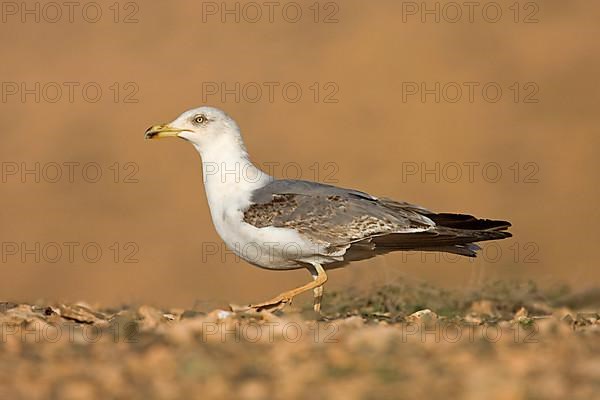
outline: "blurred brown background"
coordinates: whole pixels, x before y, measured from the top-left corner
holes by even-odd
[[[239,24],[235,15],[221,15],[222,3],[190,2],[113,2],[78,3],[71,23],[67,7],[60,17],[43,3],[27,3],[36,15],[23,14],[23,4],[4,5],[0,30],[3,51],[1,120],[3,128],[0,156],[2,163],[0,296],[1,300],[80,300],[110,304],[137,302],[186,307],[261,300],[310,279],[306,271],[266,272],[222,253],[206,254],[222,243],[213,228],[204,194],[199,157],[191,146],[182,141],[143,142],[143,131],[152,124],[172,120],[184,110],[207,103],[223,108],[239,122],[255,163],[276,163],[275,176],[295,177],[300,166],[302,178],[325,181],[419,204],[438,211],[466,212],[485,217],[511,220],[514,238],[493,245],[488,255],[473,261],[396,254],[364,262],[331,273],[329,288],[383,282],[399,278],[445,286],[472,287],[496,279],[531,279],[543,286],[565,283],[578,287],[597,286],[600,276],[595,252],[598,242],[598,137],[600,4],[587,1],[521,3],[516,11],[512,1],[500,1],[501,19],[492,24],[496,9],[477,7],[470,22],[467,8],[454,24],[455,10],[439,3],[439,24],[435,15],[421,15],[421,2],[377,1],[297,2],[303,15],[293,24],[296,9],[275,8],[272,23],[265,7],[256,23],[256,11],[238,3]],[[441,84],[439,103],[433,96],[406,95],[412,83]],[[240,82],[239,99],[208,94],[205,89],[221,83],[233,88]],[[302,89],[302,97],[295,103],[284,97],[281,88],[290,82]],[[481,87],[489,83],[503,90],[497,103],[483,97]],[[423,168],[433,169],[438,162],[440,176],[420,175]],[[478,82],[471,102],[464,82]],[[272,103],[265,82],[277,82]],[[36,166],[41,177],[21,173]],[[462,98],[454,101],[456,85],[463,88]],[[487,163],[496,163],[485,175],[481,168]],[[98,261],[92,263],[97,247],[103,251]],[[255,86],[265,88],[256,102]],[[62,177],[56,181],[56,164],[61,166]],[[97,86],[103,95],[92,103]],[[476,163],[470,180],[468,162]],[[455,179],[457,165],[461,166],[461,179]],[[95,184],[94,179],[99,166],[102,175]],[[503,176],[494,178],[497,165]],[[66,163],[73,163],[73,178]]]

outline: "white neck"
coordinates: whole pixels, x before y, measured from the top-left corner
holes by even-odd
[[[252,191],[262,187],[274,179],[255,166],[250,160],[240,135],[226,134],[220,136],[218,140],[214,140],[207,144],[200,145],[194,144],[202,159],[204,184],[213,220],[217,217],[222,217],[224,213],[236,212],[250,205],[250,198]]]

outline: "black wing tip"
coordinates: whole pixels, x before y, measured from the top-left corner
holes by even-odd
[[[492,225],[494,225],[489,228],[489,230],[493,230],[502,231],[507,229],[511,227],[512,225],[510,222],[502,220],[481,220]]]
[[[471,215],[465,214],[441,213],[436,214],[427,214],[426,216],[432,220],[439,226],[456,229],[492,231],[499,231],[506,230],[513,225],[508,221],[503,220],[479,219]]]
[[[495,232],[496,239],[503,239],[512,237],[513,235],[510,233],[511,232],[494,230],[489,232]],[[491,240],[495,240],[495,239],[491,239]]]

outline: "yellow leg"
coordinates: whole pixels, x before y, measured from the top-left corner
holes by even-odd
[[[315,312],[320,313],[321,309],[321,302],[323,295],[323,286],[319,286],[319,287],[313,289],[314,293],[314,297],[313,306]]]
[[[266,310],[274,311],[282,308],[286,305],[291,303],[294,297],[309,290],[314,289],[315,297],[315,306],[314,304],[315,311],[320,310],[320,296],[322,296],[322,287],[327,280],[327,276],[324,270],[320,264],[314,263],[316,264],[312,264],[317,274],[313,276],[314,280],[313,281],[302,286],[280,294],[272,299],[258,304],[250,305],[249,307],[257,311]],[[320,295],[317,302],[317,293]]]

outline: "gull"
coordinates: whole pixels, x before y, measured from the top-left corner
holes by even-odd
[[[480,248],[475,242],[507,238],[512,235],[505,230],[512,225],[506,221],[475,218],[471,215],[433,212],[419,206],[386,198],[376,197],[361,191],[303,180],[277,179],[265,173],[251,162],[237,123],[223,111],[212,107],[205,106],[187,111],[168,124],[154,125],[145,131],[145,139],[176,137],[190,142],[199,153],[202,161],[205,190],[214,227],[227,246],[241,258],[253,265],[271,270],[308,269],[313,279],[309,283],[283,293],[267,301],[240,308],[249,311],[276,311],[291,303],[293,298],[312,289],[314,294],[313,309],[320,314],[323,287],[327,280],[326,270],[347,266],[352,261],[362,260],[395,251],[438,251],[473,257]]]

